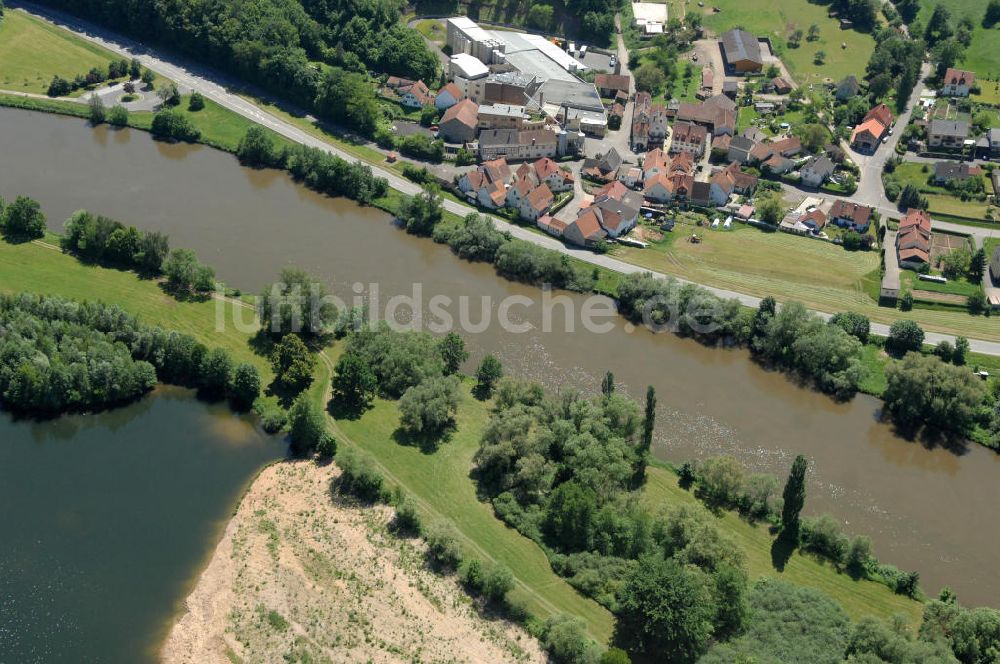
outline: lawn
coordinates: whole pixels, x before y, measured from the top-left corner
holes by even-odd
[[[923,0],[919,18],[925,26],[936,4],[943,4],[951,11],[953,27],[962,18],[967,16],[971,18],[975,28],[971,45],[966,50],[963,66],[977,73],[980,78],[988,75],[995,80],[1000,76],[1000,26],[987,30],[982,27],[982,20],[987,2],[983,0]]]
[[[928,179],[933,172],[933,164],[904,163],[897,166],[892,176],[899,181],[901,185],[914,184],[927,198],[931,212],[973,219],[985,220],[988,203],[984,201],[964,201],[953,195],[946,187],[929,184]],[[926,165],[927,171],[923,171]]]
[[[106,73],[109,62],[118,58],[113,54],[72,34],[36,19],[20,11],[7,10],[0,24],[0,88],[21,92],[36,93],[45,93],[55,74],[71,81],[77,74],[85,74],[95,66]]]
[[[369,452],[379,463],[390,481],[400,485],[417,499],[425,517],[444,517],[452,521],[464,537],[464,546],[477,557],[500,561],[512,570],[518,582],[515,594],[527,602],[530,611],[541,618],[558,613],[574,614],[586,620],[590,633],[603,644],[610,639],[613,623],[612,615],[597,603],[583,597],[552,571],[543,551],[533,542],[502,523],[494,514],[490,505],[477,499],[475,484],[469,476],[482,431],[488,417],[488,406],[473,398],[469,392],[471,381],[467,380],[454,434],[433,453],[426,453],[417,447],[396,442],[393,435],[398,426],[399,413],[395,402],[380,400],[358,420],[339,419],[335,425],[342,434]]]
[[[772,538],[766,527],[751,525],[732,512],[723,512],[718,518],[718,525],[746,552],[751,580],[764,576],[783,579],[789,582],[823,591],[835,599],[855,621],[866,615],[873,615],[884,620],[898,613],[905,615],[911,626],[919,623],[922,610],[921,603],[896,594],[882,584],[866,580],[856,581],[846,574],[837,573],[831,566],[810,556],[795,552],[781,572],[772,565],[771,552]],[[691,493],[678,487],[676,474],[662,468],[650,467],[648,474],[648,482],[643,491],[643,501],[655,510],[672,503],[700,504]]]
[[[867,63],[874,49],[874,40],[870,35],[850,30],[841,30],[837,21],[827,16],[828,6],[800,0],[715,0],[705,3],[704,25],[718,35],[732,27],[743,27],[759,37],[769,36],[777,52],[799,85],[822,82],[826,79],[838,80],[851,73],[862,79]],[[803,40],[797,49],[787,47],[786,38],[798,28],[806,32],[813,23],[820,27],[819,38],[813,42]],[[825,65],[816,65],[813,59],[818,51],[826,52]],[[712,7],[721,8],[720,13],[713,13]]]
[[[417,22],[414,26],[419,33],[431,42],[441,48],[446,43],[447,35],[445,27],[442,21],[438,19],[424,19]]]
[[[237,330],[232,323],[234,314],[239,313],[247,323],[253,320],[252,311],[228,302],[224,303],[213,300],[194,302],[181,302],[163,292],[156,281],[137,278],[135,273],[85,264],[58,250],[58,236],[47,235],[43,243],[11,244],[0,240],[0,292],[11,293],[26,291],[46,295],[56,295],[77,300],[95,300],[119,305],[128,312],[139,317],[142,322],[189,334],[208,346],[225,348],[236,361],[254,363],[267,383],[272,378],[268,361],[251,352],[249,335]],[[217,316],[224,312],[224,327],[218,329]]]

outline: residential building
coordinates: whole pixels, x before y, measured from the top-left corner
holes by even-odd
[[[967,97],[974,86],[976,78],[974,72],[952,68],[948,68],[943,79],[941,90],[942,96],[957,97]]]
[[[794,169],[795,163],[790,159],[779,154],[775,153],[761,164],[761,169],[774,175],[783,175],[790,172]]]
[[[559,138],[555,132],[545,129],[528,130],[520,131],[513,129],[494,129],[481,132],[479,136],[479,146],[478,151],[481,159],[492,159],[503,157],[510,161],[514,161],[556,156],[558,151]]]
[[[726,157],[730,149],[732,137],[728,135],[724,134],[711,139],[711,156],[714,158],[721,158]]]
[[[544,214],[536,220],[536,224],[539,228],[547,233],[556,237],[562,237],[568,225],[565,221],[555,218],[548,214]]]
[[[929,147],[938,147],[948,149],[955,149],[962,148],[969,133],[969,122],[959,120],[945,120],[937,119],[931,121],[927,128],[927,143]]]
[[[581,210],[577,218],[563,230],[563,238],[573,244],[580,246],[591,246],[607,237],[607,233],[601,226],[597,210],[593,205]]]
[[[994,282],[1000,282],[1000,245],[994,249],[994,251],[990,263],[990,273]]]
[[[649,123],[648,138],[650,144],[661,145],[665,142],[670,133],[670,118],[668,112],[667,107],[661,104],[656,104],[651,106],[649,113]]]
[[[703,102],[698,104],[683,102],[679,103],[676,117],[677,121],[690,122],[704,126],[714,135],[727,134],[731,135],[735,133],[737,113],[735,104],[730,98],[723,95],[716,95]]]
[[[804,209],[798,209],[789,214],[780,222],[779,226],[780,230],[796,234],[805,235],[818,234],[825,226],[827,222],[827,216],[820,207],[811,205]]]
[[[856,126],[852,132],[851,139],[851,144],[854,149],[860,152],[869,154],[874,153],[880,143],[883,136],[887,130],[887,126],[883,124],[876,119],[870,119],[864,121]]]
[[[731,139],[726,156],[729,161],[744,164],[750,161],[750,154],[755,145],[754,141],[744,136],[736,136]]]
[[[720,41],[722,53],[727,70],[737,73],[745,73],[760,72],[764,66],[759,41],[750,33],[741,29],[733,29],[723,33]]]
[[[685,200],[689,198],[695,181],[691,175],[680,173],[672,174],[660,173],[645,181],[643,194],[646,199],[656,202],[665,203],[677,200]]]
[[[894,120],[894,117],[890,109],[884,104],[878,104],[869,111],[864,118],[865,121],[872,119],[878,120],[881,124],[887,128],[891,126]]]
[[[715,172],[709,182],[710,186],[709,198],[712,203],[719,206],[725,205],[733,194],[747,195],[752,193],[757,188],[758,178],[748,173],[743,172],[737,162],[732,162],[725,168]]]
[[[860,233],[867,233],[871,222],[872,208],[849,201],[837,199],[831,208],[828,214],[829,220],[836,225],[842,228],[850,229]]]
[[[596,75],[594,83],[602,97],[615,98],[619,92],[623,92],[626,96],[629,95],[631,79],[629,75],[611,74],[604,73]]]
[[[540,184],[544,184],[553,192],[561,192],[571,190],[574,188],[575,179],[572,173],[559,167],[552,159],[545,157],[534,162],[531,166],[533,173],[534,181]]]
[[[535,221],[549,210],[554,201],[554,196],[547,186],[543,183],[535,188],[525,197],[521,201],[519,208],[519,214],[521,218],[530,221]]]
[[[418,109],[435,104],[435,97],[423,82],[418,80],[414,84],[397,87],[396,91],[399,96],[399,103],[405,107]]]
[[[692,185],[689,197],[689,202],[693,205],[704,207],[708,207],[710,204],[710,184],[706,182],[696,181]]]
[[[478,107],[478,126],[479,130],[494,129],[522,129],[529,117],[524,106],[504,104],[483,104]]]
[[[835,166],[832,160],[825,156],[812,157],[800,170],[800,177],[802,184],[813,187],[820,187],[834,172]]]
[[[506,204],[508,193],[505,183],[511,178],[511,170],[504,158],[485,162],[460,177],[457,184],[460,191],[481,206],[491,209],[496,209],[502,207]]]
[[[946,184],[949,180],[963,181],[974,177],[978,177],[982,175],[982,168],[977,165],[971,165],[965,162],[943,161],[935,162],[933,180],[935,184],[940,185]]]
[[[454,82],[450,82],[439,90],[435,98],[435,106],[440,111],[444,111],[453,106],[465,97],[464,93],[461,90]]]
[[[977,145],[978,157],[985,159],[1000,159],[1000,128],[990,128],[978,141]]]
[[[669,149],[670,153],[687,152],[699,158],[704,154],[705,146],[708,137],[708,133],[705,127],[688,122],[679,122],[674,125]]]
[[[930,260],[932,221],[929,214],[925,210],[910,209],[900,221],[896,239],[899,266],[919,269],[923,265],[930,265]]]
[[[642,179],[646,180],[660,173],[666,173],[670,162],[669,158],[660,148],[656,148],[647,152],[642,161],[643,176]]]
[[[651,97],[648,92],[641,91],[636,93],[631,130],[631,146],[634,152],[641,152],[648,149],[650,128],[651,110],[652,108]]]
[[[513,183],[507,188],[505,202],[505,206],[515,209],[519,209],[532,190],[537,186],[530,177],[526,177],[522,175],[516,175]]]
[[[627,169],[620,169],[618,177],[618,181],[627,187],[634,188],[640,185],[643,180],[643,170],[638,167],[634,167]]]
[[[609,237],[616,238],[627,234],[637,223],[640,208],[630,206],[624,200],[608,197],[604,197],[596,201],[591,207],[596,209],[599,221],[603,230],[607,233]]]
[[[585,176],[598,181],[611,181],[616,179],[618,172],[622,165],[623,161],[616,149],[612,147],[608,151],[593,158],[589,158],[585,159],[580,172]]]
[[[451,143],[465,143],[473,141],[477,135],[478,115],[478,107],[476,103],[468,99],[462,99],[446,110],[439,124],[439,134],[442,139]]]

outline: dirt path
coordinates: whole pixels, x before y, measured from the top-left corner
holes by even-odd
[[[265,469],[248,490],[206,569],[186,603],[186,613],[172,629],[161,654],[167,664],[300,661],[373,662],[451,661],[480,663],[545,661],[536,641],[520,628],[481,617],[453,578],[439,577],[424,567],[422,542],[397,538],[386,531],[392,510],[385,507],[358,507],[342,502],[330,489],[340,471],[333,465],[300,460],[277,463]]]

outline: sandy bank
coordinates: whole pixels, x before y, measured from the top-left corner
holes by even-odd
[[[360,508],[348,505],[331,495],[331,484],[338,472],[334,465],[318,466],[308,461],[278,463],[264,470],[248,490],[193,592],[186,600],[186,612],[172,628],[160,656],[168,664],[286,661],[377,662],[447,661],[491,663],[545,661],[535,641],[521,629],[479,617],[454,579],[438,577],[424,568],[421,542],[397,539],[385,530],[392,512],[386,508]]]

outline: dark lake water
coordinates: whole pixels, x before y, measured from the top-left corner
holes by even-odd
[[[846,524],[847,531],[872,535],[878,556],[905,569],[917,569],[929,594],[949,584],[966,604],[996,604],[1000,593],[1000,514],[992,507],[1000,503],[1000,456],[973,445],[961,455],[903,440],[878,420],[878,400],[861,396],[843,405],[795,384],[782,375],[761,370],[743,351],[710,349],[674,336],[629,329],[619,320],[608,333],[543,331],[538,290],[498,279],[491,267],[460,261],[447,248],[403,234],[384,213],[323,197],[293,183],[283,173],[244,169],[229,155],[203,147],[155,143],[144,133],[90,128],[84,121],[0,108],[0,195],[28,194],[40,200],[54,230],[75,209],[86,208],[148,229],[168,232],[173,245],[193,248],[229,284],[251,292],[273,279],[284,265],[296,264],[321,278],[346,300],[357,282],[370,297],[375,283],[383,305],[390,296],[422,289],[424,302],[436,294],[458,299],[489,297],[487,312],[496,314],[500,300],[517,295],[529,304],[515,307],[511,319],[533,326],[524,334],[489,325],[479,332],[462,332],[472,353],[470,367],[488,351],[499,355],[508,373],[536,379],[550,386],[569,385],[597,391],[603,372],[612,369],[622,388],[641,399],[648,383],[656,387],[660,405],[655,453],[673,462],[725,453],[735,455],[754,470],[785,476],[795,454],[803,453],[812,461],[806,513],[830,512]],[[566,301],[579,310],[585,298],[571,295]]]

